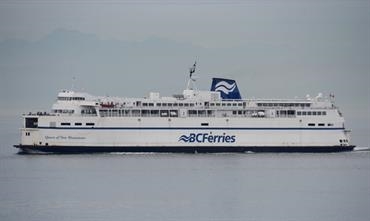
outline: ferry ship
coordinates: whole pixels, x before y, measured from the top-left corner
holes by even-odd
[[[195,84],[196,79],[193,75],[195,71],[195,63],[190,70],[189,80],[186,89],[180,94],[162,98],[158,92],[150,92],[148,96],[143,98],[128,98],[93,96],[89,94],[70,90],[63,90],[59,92],[57,99],[49,113],[43,112],[24,114],[20,143],[14,146],[24,153],[44,152],[59,153],[118,152],[174,152],[197,153],[234,152],[326,152],[351,151],[355,146],[350,144],[350,131],[345,128],[343,115],[334,103],[334,96],[325,97],[321,94],[312,98],[308,96],[300,99],[242,99],[236,81],[231,79],[213,78],[210,91],[203,91],[196,89]]]

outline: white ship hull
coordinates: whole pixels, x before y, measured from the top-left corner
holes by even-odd
[[[47,126],[52,116],[44,116],[39,118],[39,128],[23,129],[22,134],[30,133],[30,136],[22,136],[22,145],[17,146],[27,152],[33,150],[49,152],[110,152],[114,151],[135,152],[244,152],[248,151],[259,152],[269,151],[278,152],[311,152],[344,151],[352,150],[354,146],[344,145],[338,141],[346,139],[346,133],[340,121],[332,126],[314,127],[308,127],[306,122],[301,119],[293,118],[289,119],[276,119],[230,118],[225,119],[217,118],[196,118],[192,119],[186,118],[118,118],[110,117],[97,119],[93,118],[84,118],[83,126],[88,122],[94,122],[94,127],[61,127],[55,128]],[[81,118],[67,119],[73,122],[81,121]],[[208,126],[200,126],[204,123],[208,124]],[[321,122],[325,119],[317,119]]]

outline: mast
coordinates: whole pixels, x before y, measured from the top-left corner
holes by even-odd
[[[187,85],[187,90],[193,90],[195,89],[196,91],[196,86],[195,84],[197,77],[194,77],[193,74],[195,73],[196,69],[196,61],[195,61],[192,67],[189,68],[189,79]]]

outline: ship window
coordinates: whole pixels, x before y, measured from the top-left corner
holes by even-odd
[[[187,103],[185,103],[184,106],[187,107],[190,105]]]
[[[231,106],[231,103],[227,103],[227,106]]]
[[[63,126],[70,126],[70,123],[64,122],[60,124]]]
[[[160,112],[160,116],[163,117],[167,117],[168,115],[168,110],[161,110]]]
[[[150,112],[152,116],[158,116],[159,114],[159,110],[151,110]]]
[[[149,110],[141,110],[141,116],[145,117],[149,116]]]
[[[235,115],[237,114],[237,111],[234,111],[232,112],[234,116]]]
[[[94,126],[96,124],[94,123],[86,123],[86,126]]]
[[[209,126],[209,123],[201,123],[201,126]]]
[[[315,126],[315,123],[309,123],[308,126]]]
[[[176,107],[178,106],[178,103],[174,103],[173,106]]]
[[[181,108],[184,104],[183,103],[179,103],[179,105]]]
[[[332,123],[328,123],[327,126],[334,126],[334,124]]]
[[[216,106],[220,106],[220,103],[216,103]]]
[[[299,111],[297,111],[297,115],[300,116],[301,114],[301,112]]]
[[[295,115],[295,110],[289,110],[288,109],[287,114],[291,116]]]
[[[242,115],[242,111],[238,111],[238,115]]]
[[[161,106],[161,103],[158,103],[155,105],[160,106]]]
[[[306,115],[308,113],[304,111],[303,110],[302,115]]]
[[[198,116],[200,116],[204,117],[206,115],[206,111],[204,110],[198,110]]]
[[[111,116],[115,117],[118,116],[118,110],[114,109],[113,111],[112,109]]]
[[[280,115],[286,115],[286,110],[281,110],[280,113]]]
[[[319,123],[318,126],[325,126],[325,124],[323,123]]]
[[[215,104],[214,103],[210,103],[210,106],[215,106]]]
[[[197,115],[197,111],[195,110],[189,110],[188,112],[189,116],[196,116]]]
[[[132,116],[140,116],[140,110],[132,110]]]
[[[162,103],[162,106],[167,106],[167,103]]]
[[[226,104],[224,103],[222,103],[222,106],[226,106]]]
[[[307,115],[311,115],[312,113],[311,112],[307,112]]]
[[[238,103],[238,106],[242,106],[242,103]]]
[[[154,103],[149,103],[149,106],[153,107],[154,105]]]
[[[317,111],[317,115],[321,115],[323,113],[319,111],[318,113]]]
[[[324,111],[323,110],[322,115],[326,115],[326,111]]]
[[[25,124],[26,128],[37,128],[38,126],[38,118],[26,118],[25,120]]]
[[[194,105],[194,103],[190,103],[190,106],[193,107]]]
[[[237,104],[235,103],[233,103],[232,106],[237,106]]]
[[[316,115],[316,114],[315,110],[313,113],[312,111],[312,115]]]
[[[170,110],[170,116],[173,117],[178,117],[178,111],[176,110]]]
[[[83,124],[81,123],[76,123],[73,125],[77,126],[81,126]]]
[[[108,110],[99,110],[100,116],[103,117],[108,116]]]
[[[260,103],[258,103],[257,106],[260,107],[263,105]]]

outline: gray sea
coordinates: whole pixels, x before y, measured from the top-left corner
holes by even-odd
[[[237,221],[304,220],[327,221],[370,220],[370,151],[362,151],[322,154],[281,154],[273,153],[263,154],[259,153],[233,154],[124,154],[120,153],[68,155],[19,155],[12,145],[18,142],[18,124],[12,119],[0,119],[0,221],[12,220],[16,221],[65,220],[164,220],[197,220],[201,221],[214,220]]]

